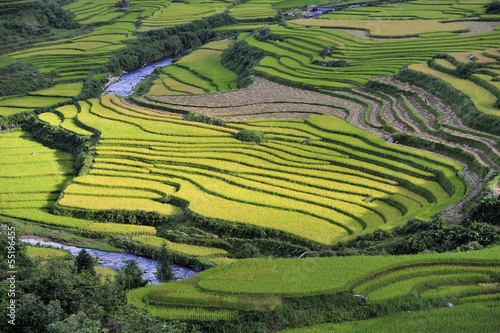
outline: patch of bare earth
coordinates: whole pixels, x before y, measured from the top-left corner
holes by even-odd
[[[494,31],[496,26],[500,26],[500,22],[488,22],[468,21],[463,21],[459,22],[454,22],[451,24],[458,24],[466,26],[468,28],[469,32],[464,33],[460,33],[460,35],[471,35],[485,33]]]
[[[253,85],[249,88],[231,91],[192,96],[151,96],[158,104],[176,109],[202,113],[213,116],[237,116],[241,117],[253,114],[261,114],[261,118],[267,118],[270,114],[282,118],[285,113],[287,118],[304,119],[306,113],[320,113],[329,114],[346,120],[348,114],[347,110],[359,109],[360,105],[352,101],[320,93],[287,86],[258,77],[256,77]],[[257,115],[251,119],[257,119]]]

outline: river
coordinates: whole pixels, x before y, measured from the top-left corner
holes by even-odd
[[[149,279],[151,284],[156,284],[160,283],[155,277],[154,273],[157,269],[157,261],[148,258],[142,257],[127,253],[108,252],[94,249],[85,249],[90,255],[97,259],[99,265],[105,267],[109,267],[114,269],[118,269],[126,265],[125,260],[135,260],[137,264],[144,273],[143,276],[144,279]],[[77,255],[82,248],[64,245],[59,243],[29,238],[23,238],[22,241],[33,245],[38,244],[68,250],[73,255]],[[172,268],[176,279],[180,279],[192,276],[197,273],[193,270],[183,267],[172,265]]]
[[[164,58],[164,59],[149,65],[140,68],[127,73],[121,76],[119,81],[109,86],[104,90],[103,95],[108,94],[114,94],[120,96],[127,97],[132,95],[134,89],[137,84],[145,79],[149,75],[158,67],[163,67],[171,64],[173,59],[174,58]]]

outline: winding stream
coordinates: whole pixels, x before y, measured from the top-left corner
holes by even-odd
[[[114,269],[118,269],[126,265],[125,260],[134,260],[144,273],[142,278],[151,280],[150,284],[156,284],[160,283],[155,277],[154,273],[157,269],[157,261],[148,258],[142,257],[127,253],[108,252],[94,249],[85,249],[90,255],[96,258],[100,266],[109,267]],[[70,251],[71,255],[77,255],[82,248],[64,245],[59,243],[29,238],[23,238],[22,241],[33,245],[39,244],[59,248]],[[183,267],[172,265],[172,268],[176,279],[180,279],[192,276],[197,273],[193,270]]]
[[[121,76],[119,81],[109,86],[104,90],[103,95],[108,94],[114,94],[119,96],[126,97],[132,95],[134,89],[137,84],[145,79],[149,75],[158,67],[163,67],[171,64],[173,59],[174,58],[166,58],[154,63],[138,69],[132,71]]]

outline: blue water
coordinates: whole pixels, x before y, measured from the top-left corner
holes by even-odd
[[[125,97],[132,95],[134,89],[137,84],[143,80],[154,71],[157,67],[163,67],[171,64],[173,59],[174,58],[166,58],[157,62],[138,69],[130,72],[121,76],[121,80],[118,82],[111,85],[104,90],[103,95],[108,94],[113,94]]]
[[[318,15],[323,14],[323,12],[328,11],[335,11],[335,8],[315,8],[314,11],[316,13],[318,13]]]
[[[135,260],[137,264],[143,272],[143,278],[151,280],[150,284],[156,284],[160,283],[155,277],[154,273],[157,269],[157,261],[148,258],[142,257],[127,253],[108,252],[92,249],[85,249],[90,255],[97,259],[99,266],[109,267],[114,269],[118,269],[126,265],[125,260]],[[23,238],[22,241],[33,245],[44,245],[68,250],[73,255],[77,255],[82,248],[73,246],[69,246],[54,242],[27,238]],[[176,280],[177,279],[181,279],[189,277],[197,273],[193,270],[183,267],[172,265]]]

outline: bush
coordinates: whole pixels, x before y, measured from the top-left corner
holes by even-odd
[[[215,117],[208,116],[204,114],[190,112],[183,117],[184,120],[198,122],[203,123],[220,126],[225,126],[225,122],[222,119]]]
[[[468,218],[473,221],[494,224],[500,224],[500,196],[484,199],[475,205],[471,207],[468,213]]]
[[[235,138],[241,141],[248,142],[254,142],[258,144],[264,141],[264,136],[262,132],[251,130],[243,130],[235,134]]]
[[[494,1],[483,6],[486,8],[485,14],[500,14],[500,1]]]
[[[468,63],[459,63],[456,68],[454,72],[454,75],[459,78],[465,79],[469,77],[476,72],[477,68],[478,68],[478,64],[474,62],[470,62]]]

